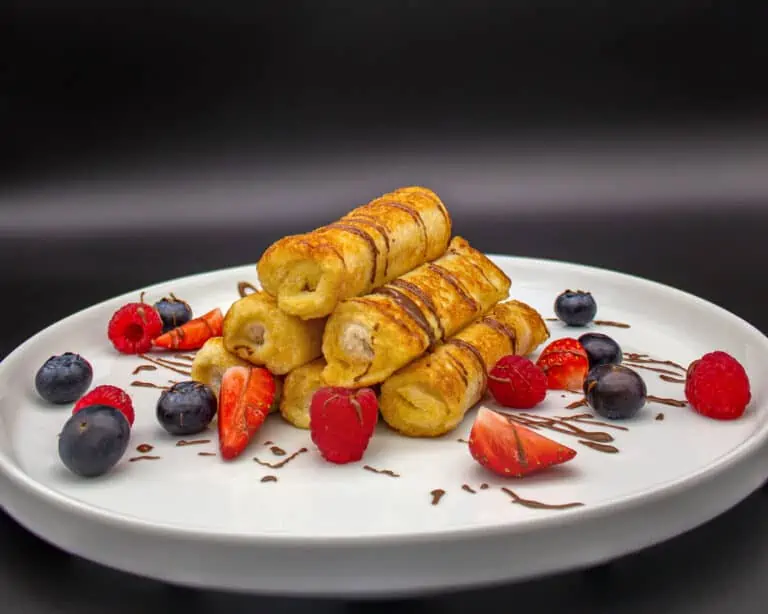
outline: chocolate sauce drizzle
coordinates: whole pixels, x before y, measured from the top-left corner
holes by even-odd
[[[307,452],[309,450],[306,448],[301,448],[281,461],[277,463],[270,463],[266,462],[254,457],[254,461],[259,464],[273,469],[279,469],[283,467],[291,461],[300,455]]]
[[[139,357],[148,362],[167,369],[185,376],[190,376],[192,372],[175,367],[185,367],[189,368],[190,365],[184,363],[172,361],[165,359],[154,358],[144,354],[139,354]]]
[[[685,384],[687,380],[679,378],[670,376],[665,374],[662,374],[659,376],[661,380],[668,382],[673,383]]]
[[[258,289],[254,285],[249,282],[245,281],[240,281],[237,285],[237,290],[240,297],[243,298],[247,296],[252,293],[258,292]],[[246,292],[246,290],[251,290],[251,292]]]
[[[452,273],[436,263],[431,263],[426,266],[429,270],[435,273],[451,285],[457,293],[466,303],[470,305],[472,310],[476,312],[479,311],[480,307],[477,301],[469,294],[461,283]]]
[[[372,293],[389,297],[397,303],[425,333],[429,341],[429,347],[433,346],[437,340],[434,331],[432,327],[417,304],[407,295],[390,285],[386,285],[376,290]]]
[[[385,475],[396,478],[401,476],[399,474],[387,469],[378,469],[373,467],[369,465],[364,465],[363,468],[365,470],[373,473]]]
[[[446,343],[469,351],[473,355],[480,367],[483,373],[487,378],[485,363],[482,356],[477,348],[471,344],[461,339],[455,337],[448,340]]]
[[[472,487],[467,484],[463,484],[461,488],[465,491],[472,494],[476,494],[476,492]]]
[[[142,454],[146,454],[154,449],[155,448],[151,445],[146,443],[142,443],[136,447],[137,452],[141,453]]]
[[[143,460],[148,460],[155,461],[153,460],[158,460],[162,457],[158,456],[143,455],[141,456],[133,457],[129,459],[129,462],[135,462]]]
[[[595,450],[600,452],[613,454],[619,452],[618,448],[612,445],[599,443],[585,440],[579,440],[578,443]]]
[[[662,421],[666,418],[665,417],[664,413],[658,413],[655,418],[656,421]]]
[[[276,456],[285,456],[287,452],[283,449],[275,445],[273,445],[270,449],[271,452]]]
[[[327,228],[332,228],[347,232],[363,239],[367,244],[372,256],[372,263],[370,277],[370,283],[374,284],[377,278],[377,274],[379,250],[373,238],[363,230],[353,225],[341,222],[335,222],[325,227]]]
[[[652,395],[648,395],[646,399],[650,402],[654,402],[674,407],[686,407],[688,402],[684,401],[670,398],[660,397]]]
[[[187,440],[182,440],[176,441],[176,447],[182,447],[196,445],[201,445],[210,443],[212,441],[209,439]]]
[[[572,420],[573,417],[556,417],[552,418],[543,416],[535,416],[525,413],[509,413],[499,412],[509,420],[535,430],[542,429],[553,431],[598,443],[609,443],[614,441],[614,437],[609,433],[601,431],[587,431],[572,423],[581,421],[579,420]]]
[[[150,382],[135,380],[130,383],[130,386],[137,387],[141,387],[158,389],[163,390],[169,390],[170,388],[166,386],[163,386]]]
[[[432,499],[430,504],[434,506],[438,505],[441,500],[446,493],[446,491],[442,489],[435,489],[430,492]]]
[[[379,204],[399,209],[409,215],[419,227],[424,239],[424,246],[422,252],[425,257],[428,252],[429,244],[429,235],[425,224],[421,216],[417,210],[407,205],[395,201],[385,200],[376,202]]]
[[[260,482],[264,483],[271,482],[277,482],[278,480],[277,476],[269,475],[265,475],[267,476],[262,477],[260,481]]]
[[[468,374],[466,369],[462,362],[460,361],[454,356],[450,352],[446,352],[445,354],[452,365],[458,373],[464,385],[467,386],[469,382]]]
[[[403,279],[396,279],[389,283],[389,286],[394,286],[408,291],[419,299],[427,308],[431,313],[436,323],[439,330],[439,338],[442,339],[445,335],[445,331],[438,311],[431,297],[416,285]]]
[[[515,492],[503,486],[501,490],[510,496],[513,504],[517,504],[531,509],[548,510],[561,510],[583,506],[584,504],[579,502],[575,502],[562,504],[549,504],[529,499],[525,499],[516,494]]]
[[[139,365],[133,370],[131,374],[133,375],[137,375],[139,373],[143,371],[153,371],[157,370],[157,367],[153,365]]]
[[[510,341],[512,354],[517,354],[517,336],[516,332],[497,320],[489,316],[484,316],[481,321],[503,335],[505,335]]]
[[[605,326],[622,328],[627,329],[632,327],[629,324],[625,323],[607,320],[594,320],[593,323],[599,326]]]
[[[383,276],[385,280],[388,275],[388,269],[390,249],[390,242],[387,228],[380,224],[374,217],[363,214],[353,214],[348,219],[352,220],[359,224],[367,226],[378,232],[381,237],[385,247],[386,253],[384,254],[383,265]]]

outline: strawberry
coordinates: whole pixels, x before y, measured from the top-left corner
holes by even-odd
[[[481,407],[473,425],[469,439],[469,450],[475,460],[489,470],[503,477],[521,477],[548,467],[567,462],[576,457],[576,451],[535,432],[528,428],[512,422],[497,412]]]
[[[266,419],[275,396],[276,386],[274,378],[268,370],[258,367],[233,366],[227,369],[222,377],[219,394],[218,421],[220,455],[228,461],[240,455]]]
[[[547,385],[547,378],[543,371],[527,358],[522,356],[508,355],[499,360],[489,374],[488,381],[488,387],[495,400],[501,405],[512,408],[521,409],[531,409],[543,401],[546,395]]]
[[[584,381],[589,369],[589,363],[587,353],[579,341],[573,338],[563,338],[552,342],[543,350],[536,364],[546,374],[548,382],[548,388],[575,391],[581,391]]]
[[[375,429],[378,419],[378,403],[375,393],[370,388],[356,389],[349,389],[337,387],[324,387],[314,393],[310,406],[310,427],[312,440],[325,460],[333,463],[342,464],[357,461],[362,458]]]

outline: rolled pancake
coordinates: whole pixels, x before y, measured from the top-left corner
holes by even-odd
[[[228,368],[235,366],[251,367],[249,363],[227,350],[222,337],[215,337],[208,340],[196,353],[192,364],[190,379],[208,385],[214,392],[218,396],[223,375]],[[282,377],[275,376],[276,389],[275,398],[270,411],[275,411],[278,406],[282,392]]]
[[[290,372],[285,379],[279,409],[282,416],[286,421],[299,428],[304,429],[310,429],[310,406],[312,397],[316,391],[323,387],[322,372],[325,366],[325,360],[321,357]]]
[[[320,356],[322,344],[322,338],[326,318],[306,320],[284,313],[278,308],[276,300],[264,291],[256,291],[234,302],[226,314],[223,325],[224,344],[229,351],[253,365],[264,366],[274,374],[282,375]]]
[[[281,311],[307,319],[325,317],[344,299],[365,294],[380,285],[394,279],[426,262],[437,259],[445,252],[452,233],[451,219],[440,198],[431,190],[421,187],[406,187],[384,195],[350,212],[336,222],[304,234],[287,236],[277,241],[264,252],[257,265],[259,279],[265,291],[276,298]]]
[[[394,429],[405,435],[416,437],[436,437],[449,432],[459,425],[467,411],[483,397],[487,384],[487,374],[504,355],[528,355],[549,337],[547,326],[538,312],[523,302],[511,301],[497,305],[484,317],[467,327],[440,346],[397,372],[382,385],[380,408],[383,419]]]
[[[461,237],[455,237],[444,255],[433,263],[427,263],[365,296],[348,299],[342,302],[328,319],[323,338],[323,354],[328,364],[323,373],[324,381],[329,385],[355,388],[377,384],[442,340],[450,336],[483,314],[499,301],[507,297],[511,281],[498,267]]]

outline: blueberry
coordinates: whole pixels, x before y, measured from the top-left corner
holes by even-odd
[[[610,419],[630,419],[645,405],[647,398],[647,391],[645,382],[638,373],[622,365],[610,364],[605,364],[597,366],[590,370],[584,382],[584,392],[588,405],[600,416]]]
[[[590,369],[601,364],[620,364],[623,359],[623,353],[618,343],[610,337],[601,333],[586,333],[578,338],[579,343],[582,345],[587,353]]]
[[[51,403],[62,404],[74,402],[84,394],[91,384],[93,377],[93,371],[90,363],[78,354],[67,352],[63,354],[50,357],[38,370],[35,377],[35,387],[39,395],[45,400]]]
[[[124,455],[130,440],[130,425],[125,416],[115,408],[105,405],[92,405],[81,409],[67,420],[59,436],[58,449],[60,458],[65,466],[74,473],[83,477],[96,477],[109,471]]]
[[[153,306],[160,316],[163,324],[163,333],[182,325],[187,322],[192,318],[193,314],[191,307],[184,301],[171,294],[170,297],[164,298],[157,302]]]
[[[557,296],[554,307],[555,313],[559,319],[569,326],[584,326],[593,320],[597,311],[597,305],[591,293],[579,290],[575,291],[567,290]]]
[[[217,413],[217,399],[211,388],[204,384],[194,381],[179,382],[168,390],[162,393],[157,403],[156,412],[158,420],[165,430],[173,435],[189,435],[198,433],[206,429]]]

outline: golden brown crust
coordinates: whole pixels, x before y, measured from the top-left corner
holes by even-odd
[[[362,387],[382,382],[395,371],[420,355],[430,347],[461,329],[507,296],[511,282],[507,276],[483,254],[474,249],[462,237],[455,237],[444,255],[433,263],[427,263],[366,295],[344,300],[328,319],[323,339],[323,353],[328,363],[322,377],[329,386]]]
[[[257,264],[259,277],[265,291],[276,298],[281,309],[287,313],[304,318],[327,317],[341,300],[362,295],[426,262],[440,257],[446,250],[452,231],[450,216],[438,196],[429,189],[417,186],[397,189],[353,210],[335,222],[304,234],[287,236],[277,241],[266,250]]]
[[[497,305],[482,318],[465,328],[434,350],[396,372],[382,386],[380,405],[382,417],[391,427],[405,435],[416,437],[434,437],[442,435],[456,428],[468,410],[480,400],[485,392],[487,383],[487,372],[504,356],[509,354],[528,355],[549,337],[549,331],[539,313],[527,304],[517,301],[509,301]]]
[[[309,412],[311,400],[314,393],[324,385],[321,377],[325,362],[323,358],[319,358],[294,370],[285,377],[283,388],[283,392],[279,408],[281,414],[284,419],[298,428],[305,429],[310,429],[310,416]]]
[[[227,350],[254,365],[264,366],[273,373],[282,375],[320,356],[325,319],[304,320],[298,317],[286,314],[278,308],[276,300],[265,292],[257,291],[234,302],[226,314],[223,325],[223,338]]]

